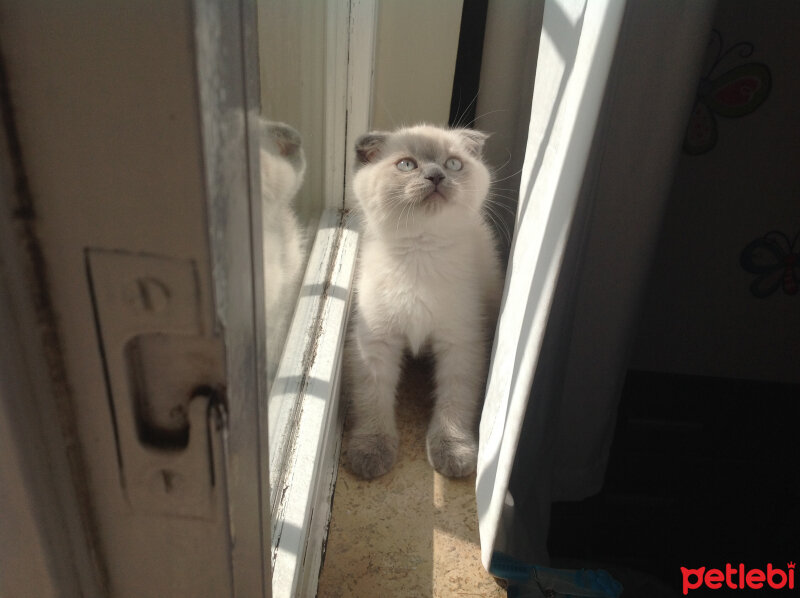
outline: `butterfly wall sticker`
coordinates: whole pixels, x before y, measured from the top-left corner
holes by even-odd
[[[724,50],[722,37],[719,31],[713,30],[710,47],[713,61],[700,81],[697,91],[696,100],[688,124],[683,146],[684,152],[691,155],[697,155],[709,152],[717,143],[718,127],[715,115],[730,118],[740,117],[752,113],[766,100],[771,88],[771,76],[769,68],[762,63],[741,61],[750,57],[755,49],[752,43],[740,42]]]
[[[784,292],[788,295],[796,295],[800,286],[800,248],[798,244],[799,232],[791,239],[781,231],[772,231],[749,243],[743,250],[740,257],[740,264],[744,270],[757,276],[750,286],[750,291],[755,297],[764,298],[771,295],[782,287]]]

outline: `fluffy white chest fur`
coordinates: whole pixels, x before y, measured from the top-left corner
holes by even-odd
[[[348,348],[348,362],[352,383],[349,416],[353,425],[346,446],[348,467],[364,478],[378,477],[390,469],[397,455],[397,434],[394,412],[395,393],[405,349],[415,354],[430,349],[435,359],[436,401],[426,440],[429,461],[436,470],[448,476],[464,476],[474,471],[477,454],[477,420],[482,398],[490,338],[500,294],[501,276],[493,236],[481,213],[489,189],[489,174],[479,155],[485,135],[477,131],[419,126],[388,133],[371,133],[358,140],[356,151],[361,165],[354,179],[353,190],[363,213],[364,230],[356,289],[356,308]]]
[[[472,234],[468,235],[462,231],[447,236],[431,231],[404,238],[365,240],[361,260],[361,275],[358,285],[358,305],[364,318],[374,330],[383,329],[385,333],[403,335],[412,354],[417,355],[435,333],[450,331],[454,335],[461,326],[482,326],[482,293],[481,260],[475,251],[482,243],[475,240],[486,235],[485,231],[465,223]]]

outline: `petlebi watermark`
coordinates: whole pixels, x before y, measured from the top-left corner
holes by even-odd
[[[771,563],[766,564],[765,568],[750,568],[741,563],[734,565],[730,563],[725,564],[725,569],[701,567],[692,569],[681,566],[683,595],[688,595],[690,591],[700,589],[758,589],[769,588],[778,590],[785,589],[790,590],[795,588],[795,562],[791,561],[786,563],[785,568],[781,565],[776,566]]]

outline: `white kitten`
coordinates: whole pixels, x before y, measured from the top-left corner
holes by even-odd
[[[467,476],[475,470],[477,455],[477,423],[484,390],[489,344],[502,289],[501,272],[492,233],[481,211],[490,186],[490,175],[480,156],[487,134],[467,129],[446,129],[420,124],[391,133],[375,132],[364,135],[355,143],[359,166],[353,182],[353,193],[363,213],[364,227],[356,289],[356,308],[348,351],[352,395],[350,407],[351,428],[346,452],[350,470],[367,479],[385,474],[395,462],[398,446],[394,408],[395,394],[405,349],[415,355],[430,348],[435,359],[436,402],[427,435],[427,456],[432,466],[445,476]]]
[[[305,240],[291,203],[303,183],[306,163],[300,134],[292,127],[283,123],[260,120],[260,159],[263,235],[264,241],[265,302],[267,331],[268,382],[270,386],[280,357],[298,293],[306,258],[305,253]]]

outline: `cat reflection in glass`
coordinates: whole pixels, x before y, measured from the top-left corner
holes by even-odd
[[[283,346],[297,296],[306,259],[305,252],[306,242],[293,207],[293,201],[303,183],[306,165],[301,136],[294,128],[284,123],[268,121],[261,118],[259,125],[261,185],[263,235],[266,326],[267,330],[268,384],[271,384]]]
[[[501,270],[493,234],[483,215],[490,184],[490,173],[481,156],[486,134],[472,129],[445,129],[425,124],[390,132],[373,132],[362,136],[356,143],[357,164],[352,189],[363,218],[363,233],[355,291],[356,306],[347,351],[350,385],[350,428],[346,445],[346,462],[351,472],[369,480],[390,471],[398,454],[398,435],[395,417],[395,396],[405,350],[414,355],[430,352],[435,360],[435,403],[426,438],[427,458],[435,470],[448,477],[464,477],[475,471],[477,459],[477,427],[486,377],[488,348],[502,289]]]

